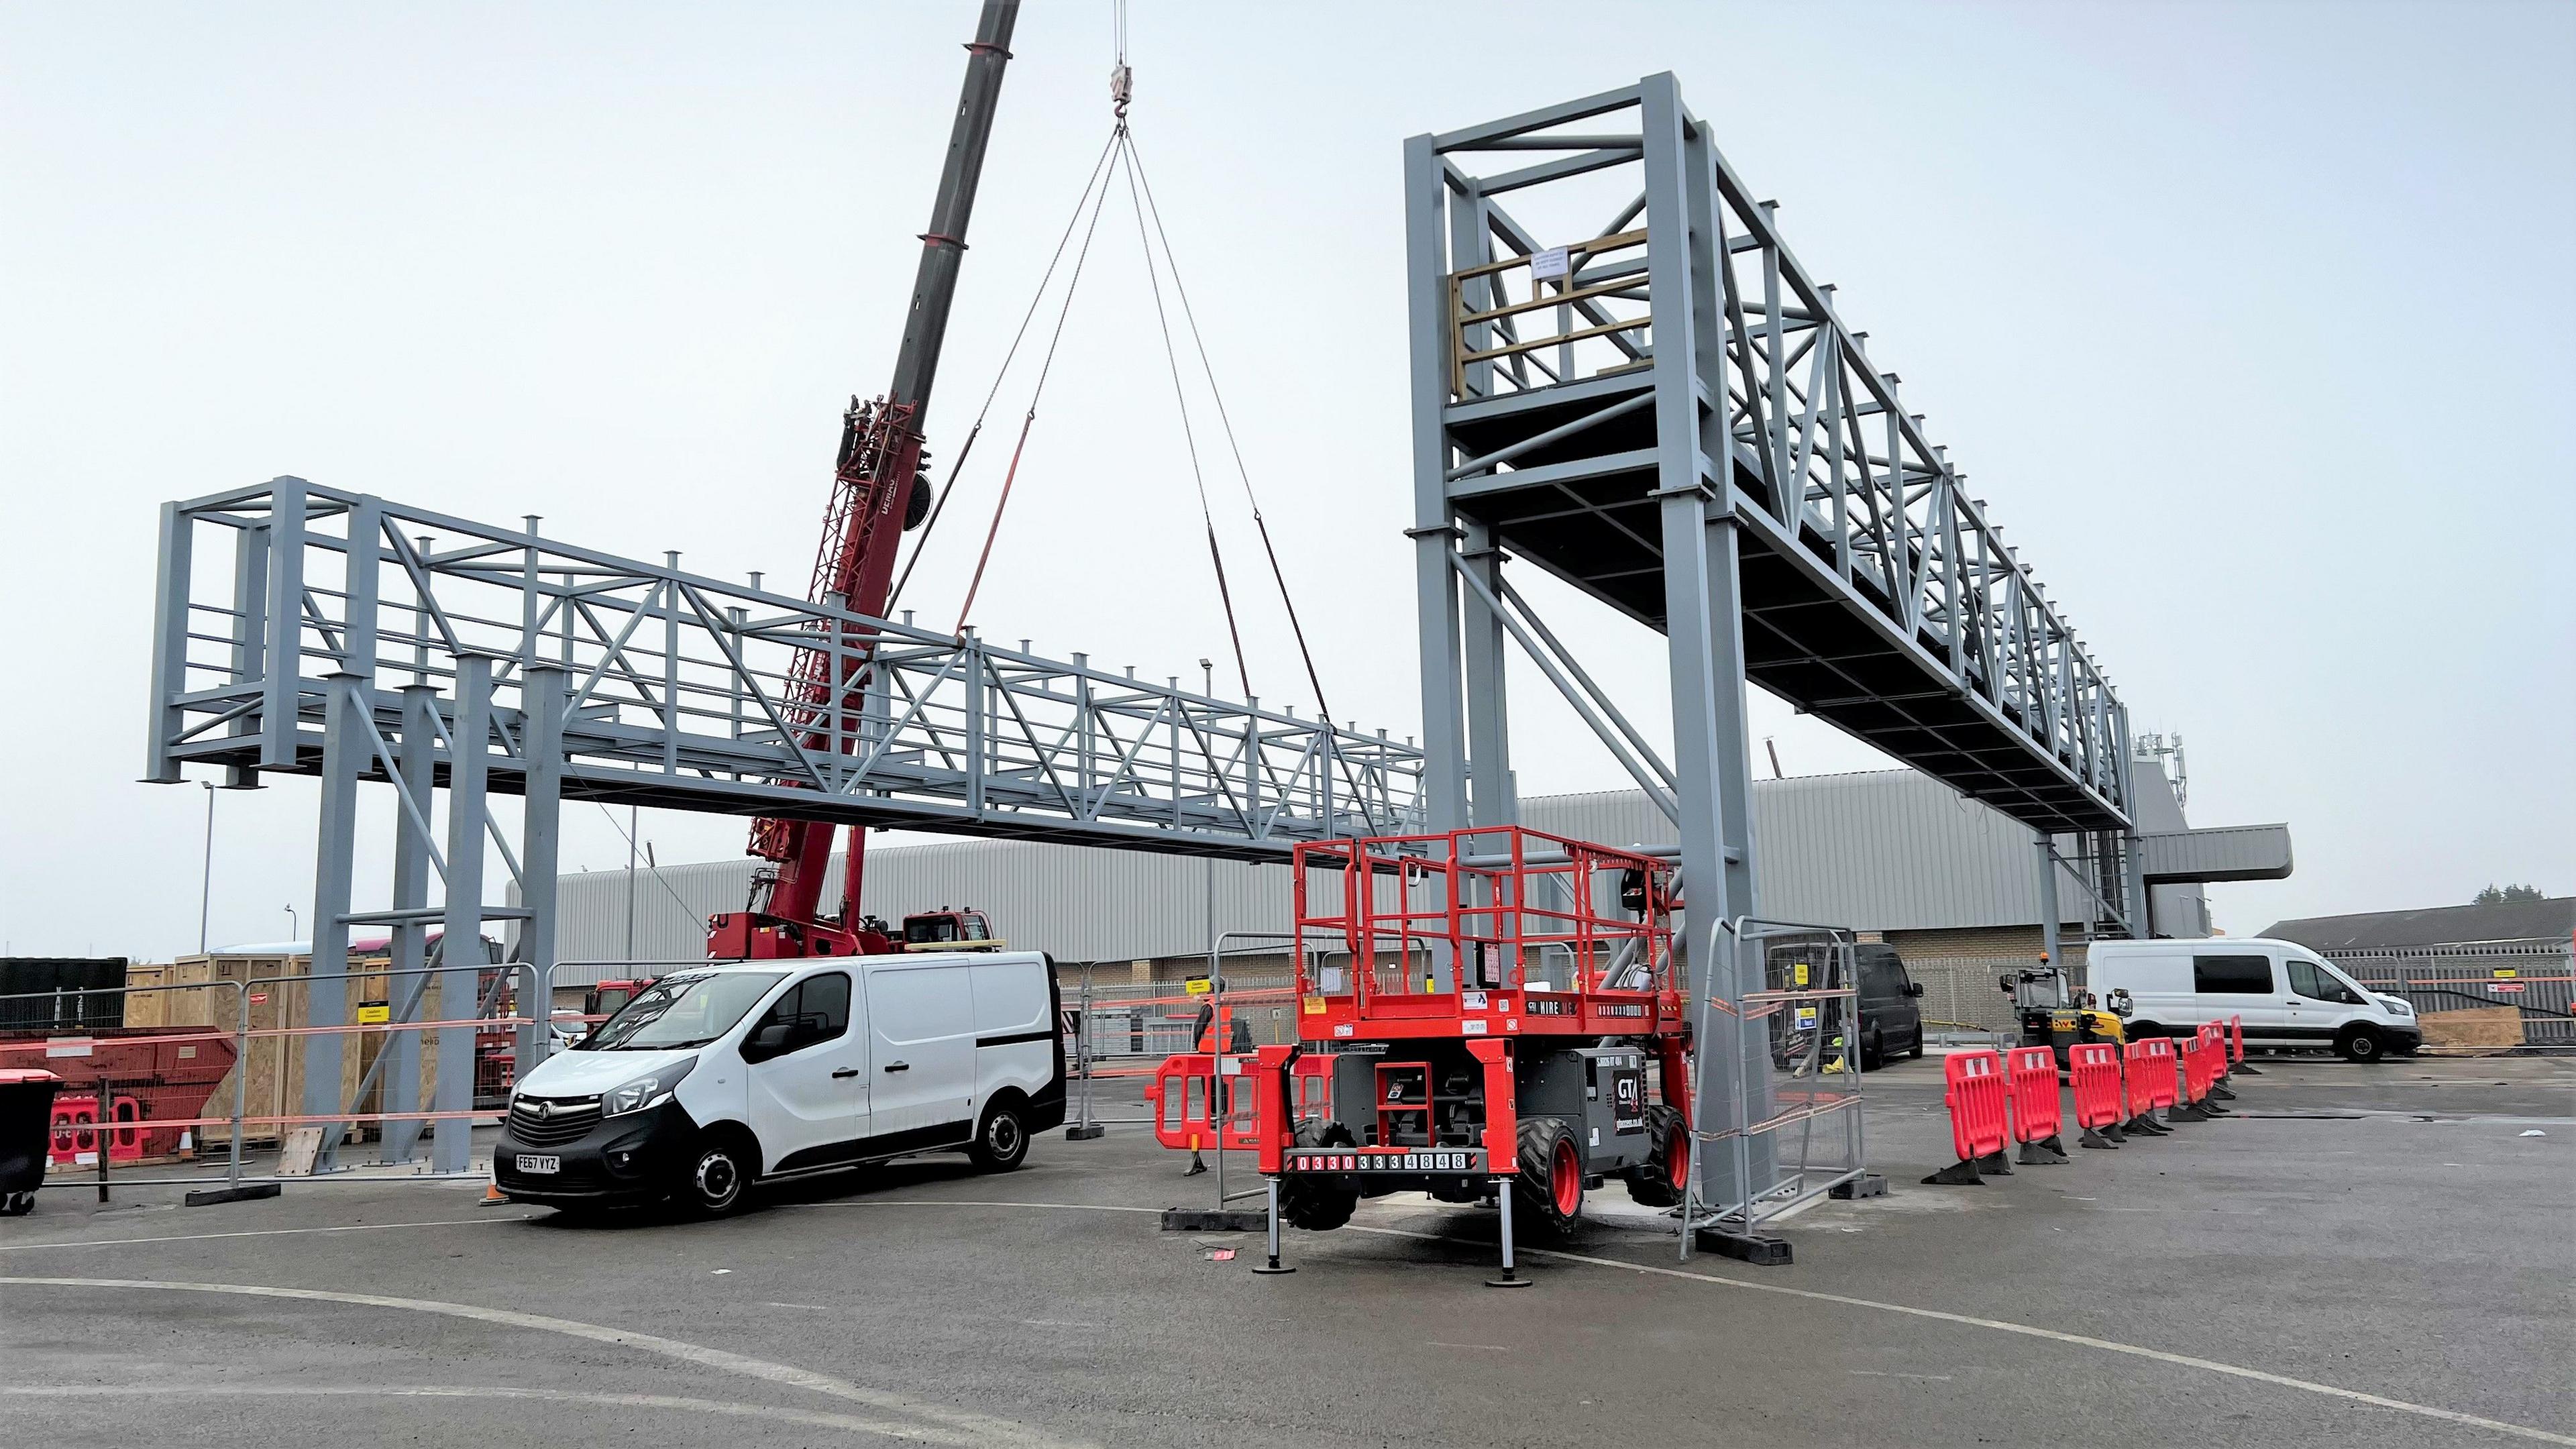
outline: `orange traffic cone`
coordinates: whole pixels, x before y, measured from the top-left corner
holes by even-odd
[[[481,1200],[481,1205],[494,1205],[508,1202],[509,1200],[496,1183],[487,1185],[486,1195]]]

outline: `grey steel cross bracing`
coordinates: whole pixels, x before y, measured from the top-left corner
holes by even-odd
[[[1299,840],[1410,829],[1418,818],[1420,752],[1407,742],[1089,667],[843,611],[657,565],[293,479],[165,506],[147,779],[178,780],[183,764],[321,773],[334,678],[348,699],[358,774],[383,780],[396,765],[383,741],[403,734],[405,684],[433,686],[438,717],[454,719],[460,657],[489,657],[490,791],[522,793],[532,769],[565,797],[1276,861]],[[877,640],[864,705],[821,720],[824,749],[801,745],[788,725],[788,674],[799,649],[860,649]],[[526,666],[552,664],[564,679],[558,761],[527,761]],[[353,536],[365,541],[373,566],[351,567]],[[442,740],[436,777],[450,781],[453,755]],[[227,556],[231,569],[196,567],[207,556]],[[265,588],[236,587],[254,571]]]

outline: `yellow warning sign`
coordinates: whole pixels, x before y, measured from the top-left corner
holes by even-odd
[[[1184,983],[1186,992],[1191,995],[1206,995],[1212,992],[1213,987],[1211,978],[1202,976],[1187,978]]]
[[[383,1004],[361,1005],[357,1008],[356,1021],[358,1025],[378,1025],[387,1024],[390,1019],[390,1006]]]
[[[1303,999],[1303,1013],[1309,1015],[1316,1015],[1325,1014],[1327,1009],[1326,1000],[1323,996],[1308,996]]]
[[[1809,986],[1810,974],[1810,965],[1805,962],[1794,963],[1794,987],[1803,988]]]
[[[2492,968],[2492,979],[2503,980],[2509,980],[2517,977],[2518,971],[2514,968]]]

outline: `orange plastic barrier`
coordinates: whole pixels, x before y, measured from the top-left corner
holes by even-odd
[[[2229,1037],[2229,1057],[2231,1066],[2240,1065],[2245,1061],[2245,1054],[2241,1015],[2233,1015],[2228,1019]]]
[[[2070,1046],[2069,1053],[2076,1122],[2081,1130],[2078,1146],[2085,1148],[2116,1149],[2126,1137],[2120,1125],[2123,1117],[2120,1048],[2112,1043],[2081,1043]]]
[[[2062,1120],[2059,1076],[2051,1047],[2012,1048],[2007,1057],[2012,1133],[2019,1146],[2018,1161],[2026,1165],[2068,1162],[2061,1140]]]
[[[2007,1078],[2002,1058],[1992,1050],[1954,1052],[1945,1060],[1945,1102],[1950,1112],[1954,1146],[1961,1160],[1923,1179],[1931,1185],[1977,1185],[1981,1174],[2009,1175],[2012,1169],[2002,1153],[2008,1139]]]

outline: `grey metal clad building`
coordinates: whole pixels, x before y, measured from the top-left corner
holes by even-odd
[[[1755,786],[1765,916],[1846,926],[1886,936],[1911,958],[2027,958],[2037,954],[2041,892],[2031,830],[1915,771],[1897,770],[1762,781]],[[866,909],[889,918],[934,906],[982,906],[1013,945],[1051,952],[1060,962],[1155,963],[1145,974],[1169,979],[1202,958],[1213,931],[1282,931],[1292,910],[1287,868],[1044,843],[959,841],[871,849],[864,895]],[[565,963],[693,959],[702,954],[705,916],[743,906],[754,862],[746,858],[636,872],[631,884],[634,947],[628,951],[629,877],[616,870],[564,876],[559,889],[561,958]],[[1531,798],[1521,803],[1525,821],[1540,830],[1613,844],[1672,844],[1675,827],[1640,791],[1616,791]],[[2207,910],[2197,884],[2154,886],[2159,931],[2175,935],[2207,935]],[[2151,834],[2184,831],[2182,812],[2156,764],[2137,765],[2142,828]],[[2089,911],[2077,876],[2061,868],[2058,895],[2073,958]],[[2256,828],[2286,874],[2286,829]],[[597,978],[600,970],[568,964],[557,971],[559,985]],[[836,860],[825,899],[836,898],[841,864]]]

